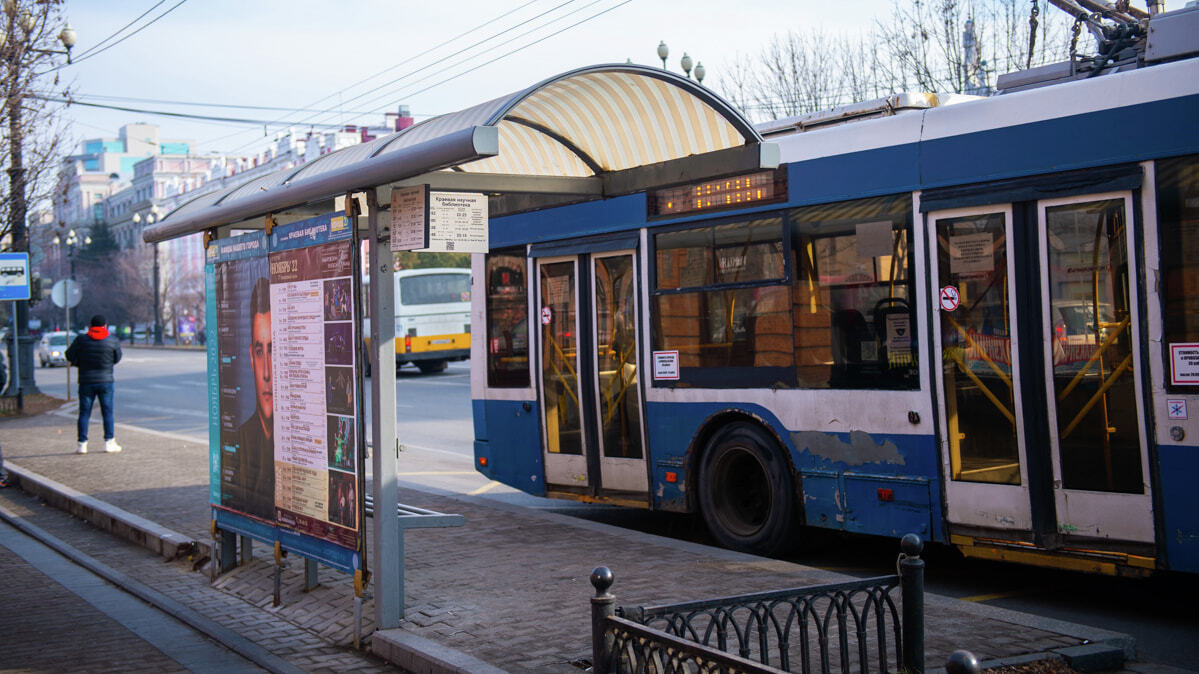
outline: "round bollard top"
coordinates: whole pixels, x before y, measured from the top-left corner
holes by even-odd
[[[597,594],[603,594],[610,588],[614,581],[614,576],[612,572],[609,568],[601,566],[597,568],[591,573],[590,578],[591,583],[596,590]]]
[[[950,655],[946,663],[945,667],[948,674],[977,674],[980,670],[980,664],[976,656],[969,651],[965,650],[957,650]]]
[[[906,555],[910,557],[918,557],[923,550],[924,544],[920,536],[914,533],[910,533],[903,536],[901,540],[901,551]]]

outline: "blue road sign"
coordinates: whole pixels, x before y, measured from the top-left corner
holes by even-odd
[[[0,253],[0,300],[25,300],[30,299],[31,287],[29,269],[29,255],[26,251],[21,253]]]

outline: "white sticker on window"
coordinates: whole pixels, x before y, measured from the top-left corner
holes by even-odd
[[[995,265],[994,256],[994,243],[993,234],[989,232],[958,235],[950,236],[949,246],[950,258],[950,270],[953,275],[976,273],[984,273],[993,271]]]
[[[655,351],[652,353],[653,367],[653,374],[654,380],[679,380],[679,353],[676,349],[666,351]]]
[[[1199,343],[1169,343],[1171,370],[1171,384],[1177,386],[1192,386],[1199,385]]]

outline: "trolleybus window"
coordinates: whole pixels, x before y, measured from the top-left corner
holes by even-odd
[[[1156,167],[1157,204],[1160,244],[1160,258],[1162,285],[1162,310],[1167,374],[1172,371],[1170,344],[1199,343],[1199,154],[1158,161]],[[1194,390],[1194,386],[1169,386],[1171,379],[1168,375],[1165,381],[1171,390]]]
[[[786,279],[785,250],[781,216],[769,216],[751,220],[742,220],[655,234],[656,286],[653,307],[653,349],[679,351],[680,378],[677,384],[728,387],[794,387],[793,351],[790,324],[790,294]]]
[[[918,379],[910,265],[911,196],[906,194],[794,209],[790,215],[795,259],[793,332],[798,383],[803,388],[918,388]]]
[[[416,276],[408,276],[400,279],[400,303],[407,306],[446,303],[468,302],[470,298],[470,276],[466,274],[425,274]]]
[[[527,288],[525,277],[526,259],[522,248],[506,251],[498,251],[487,256],[486,270],[487,356],[488,385],[493,387],[526,388],[530,385]]]

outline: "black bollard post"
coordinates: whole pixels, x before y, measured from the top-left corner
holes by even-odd
[[[919,556],[923,548],[923,542],[917,534],[909,533],[902,538],[899,567],[902,601],[902,667],[906,672],[924,673],[924,562]]]
[[[597,567],[590,576],[590,580],[597,593],[591,599],[592,637],[593,654],[592,672],[599,674],[607,674],[610,670],[610,664],[612,644],[612,638],[607,635],[605,622],[607,618],[613,616],[615,611],[615,596],[608,592],[614,580],[613,573],[606,567]]]
[[[979,674],[981,670],[977,657],[970,652],[965,650],[956,650],[951,654],[946,662],[945,667],[947,674]]]

